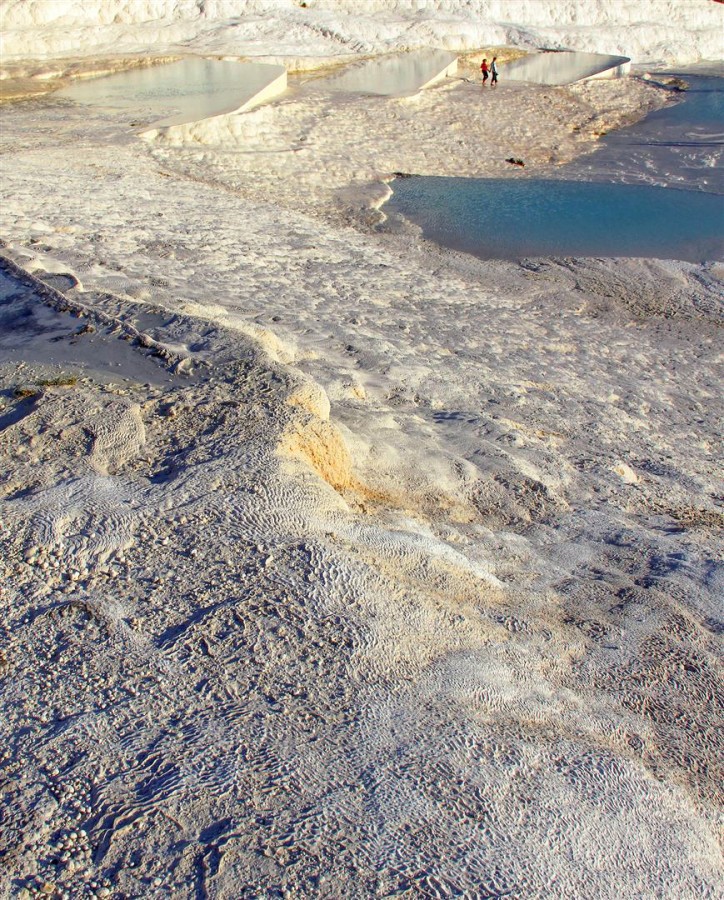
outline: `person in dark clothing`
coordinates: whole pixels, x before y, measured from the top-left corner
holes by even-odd
[[[480,67],[482,74],[482,81],[483,87],[488,80],[489,74],[489,69],[487,59],[483,59]]]
[[[491,79],[491,87],[497,84],[498,80],[498,71],[496,63],[497,57],[493,57],[490,67]]]

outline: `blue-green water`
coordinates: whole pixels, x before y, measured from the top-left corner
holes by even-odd
[[[394,195],[386,208],[394,216],[402,216],[420,227],[426,239],[485,258],[517,258],[543,256],[647,257],[701,262],[724,259],[724,78],[684,75],[691,89],[680,95],[683,101],[653,113],[635,126],[616,132],[603,140],[597,152],[559,170],[565,178],[553,179],[531,178],[525,169],[512,170],[510,178],[476,179],[429,177],[398,179],[393,184]]]
[[[408,178],[396,182],[392,209],[420,226],[426,239],[486,258],[514,258],[544,256],[626,256],[679,259],[695,262],[724,258],[724,198],[718,195],[639,185],[612,184],[554,180],[425,178]]]

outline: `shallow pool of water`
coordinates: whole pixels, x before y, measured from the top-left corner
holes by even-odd
[[[106,76],[79,81],[58,92],[58,96],[77,102],[107,109],[132,109],[137,120],[152,120],[158,125],[177,125],[239,110],[270,85],[285,76],[284,67],[261,64],[193,58],[150,67],[135,69]]]
[[[549,51],[529,55],[501,66],[500,80],[521,81],[541,84],[558,85],[570,84],[584,79],[605,73],[610,77],[623,74],[630,68],[630,58],[591,53],[566,51]]]
[[[388,211],[403,216],[421,227],[424,236],[440,244],[485,258],[514,258],[556,256],[637,257],[677,259],[695,262],[724,259],[724,201],[719,195],[646,186],[535,179],[464,179],[425,177],[396,180]]]
[[[434,50],[427,50],[411,53],[395,54],[372,60],[350,67],[344,72],[327,80],[326,84],[329,90],[359,93],[368,93],[389,96],[400,96],[415,92],[434,81],[454,73],[457,67],[457,57],[448,51]]]

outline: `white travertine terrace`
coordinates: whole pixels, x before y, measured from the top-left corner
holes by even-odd
[[[710,0],[583,0],[565,3],[560,0],[363,0],[209,0],[35,0],[5,0],[0,5],[2,28],[0,55],[3,67],[24,60],[126,53],[186,53],[249,56],[261,60],[287,63],[294,68],[313,68],[312,61],[334,61],[433,46],[461,52],[484,46],[516,45],[528,48],[543,47],[625,55],[638,63],[685,62],[722,57],[722,6]]]

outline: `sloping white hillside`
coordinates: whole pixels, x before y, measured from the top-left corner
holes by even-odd
[[[627,78],[562,87],[508,82],[486,88],[469,59],[456,76],[410,96],[334,93],[325,78],[292,76],[286,96],[246,113],[138,133],[147,121],[139,110],[73,102],[62,95],[0,105],[0,521],[0,900],[239,900],[509,898],[520,900],[718,900],[721,896],[722,710],[721,597],[724,592],[719,333],[724,293],[723,262],[571,257],[490,261],[435,247],[415,227],[375,228],[396,172],[461,178],[552,178],[579,157],[579,175],[648,181],[661,175],[682,196],[681,170],[709,188],[722,156],[709,127],[666,145],[661,125],[631,154],[593,153],[599,136],[687,98],[663,78]],[[417,45],[563,44],[651,58],[711,55],[724,8],[707,0],[565,0],[325,1],[175,0],[0,0],[8,70],[41,77],[114,68],[108,53],[242,55],[307,65]],[[497,232],[498,214],[485,204],[486,226]]]
[[[0,0],[3,37],[2,58],[5,63],[52,57],[161,51],[212,53],[258,57],[329,58],[435,45],[460,50],[499,44],[576,49],[625,55],[640,63],[683,62],[724,57],[724,7],[710,0],[578,0],[363,0],[277,0],[82,0]]]

